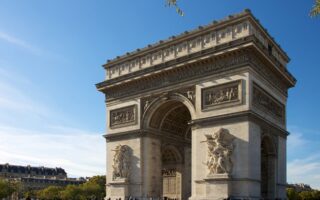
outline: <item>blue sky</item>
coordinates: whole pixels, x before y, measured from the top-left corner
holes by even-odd
[[[174,9],[164,7],[164,0],[123,0],[95,1],[73,0],[64,1],[60,0],[51,1],[33,0],[28,1],[0,0],[0,163],[26,164],[64,167],[71,176],[87,176],[95,174],[103,174],[105,170],[105,143],[101,135],[105,132],[106,115],[103,95],[96,91],[94,84],[104,79],[104,72],[101,66],[106,60],[166,38],[211,22],[231,14],[240,12],[249,7],[263,25],[290,56],[291,61],[288,67],[298,80],[297,86],[289,92],[287,115],[288,128],[291,133],[288,139],[288,182],[303,182],[320,189],[320,131],[319,108],[320,91],[319,76],[320,18],[311,19],[308,15],[310,9],[314,2],[310,0],[291,1],[287,0],[261,0],[257,1],[247,0],[232,1],[226,0],[205,0],[199,1],[181,0],[180,5],[185,13],[184,17],[177,16]]]

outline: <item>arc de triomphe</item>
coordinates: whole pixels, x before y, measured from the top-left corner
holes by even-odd
[[[287,55],[262,26],[249,10],[240,13],[184,33],[108,61],[104,66],[106,73],[106,80],[96,85],[98,89],[106,95],[107,117],[107,132],[105,136],[107,143],[107,172],[106,199],[114,200],[154,198],[193,200],[237,198],[235,199],[286,199],[286,140],[288,133],[286,129],[286,106],[288,89],[295,85],[296,79],[288,72],[287,65],[290,59]]]

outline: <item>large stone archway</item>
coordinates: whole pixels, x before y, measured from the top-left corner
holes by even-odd
[[[155,198],[156,197],[167,199],[188,199],[191,195],[191,128],[190,123],[192,118],[190,113],[194,113],[194,108],[191,102],[184,96],[177,94],[167,94],[155,99],[146,107],[143,119],[144,123],[144,130],[153,136],[153,140],[144,145],[154,146],[151,148],[158,148],[160,149],[149,154],[149,158],[152,160],[147,161],[148,167],[157,171],[162,173],[155,174],[153,170],[153,176],[145,176],[145,182],[150,182],[146,185],[157,185],[161,187],[153,186],[148,188]],[[152,145],[156,143],[157,145]]]
[[[96,85],[98,89],[106,95],[107,117],[107,132],[104,136],[107,142],[107,170],[106,199],[114,200],[137,199],[183,199],[198,200],[235,198],[240,199],[286,199],[286,139],[288,134],[286,130],[286,106],[288,88],[295,86],[296,79],[287,70],[288,57],[250,12],[247,10],[242,13],[230,16],[226,19],[168,39],[109,61],[104,66],[106,73],[106,80]]]
[[[185,170],[185,160],[184,156],[180,154],[179,150],[173,146],[164,146],[162,152],[162,188],[161,197],[164,199],[184,199],[189,198],[187,188],[191,185],[191,181],[187,182],[183,180],[187,178],[191,179],[191,169],[189,171]]]
[[[272,199],[276,198],[276,168],[276,150],[275,145],[271,137],[267,136],[264,136],[261,141],[261,196],[265,199]]]

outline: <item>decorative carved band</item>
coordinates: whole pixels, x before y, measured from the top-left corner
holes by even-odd
[[[178,90],[174,90],[169,92],[170,93],[162,93],[154,94],[151,96],[149,96],[141,98],[141,107],[140,105],[141,111],[141,120],[144,115],[146,111],[153,102],[157,99],[161,97],[165,94],[169,95],[175,93],[180,94],[184,96],[189,99],[191,103],[195,104],[196,95],[195,94],[195,86],[189,86],[191,87],[182,88]]]
[[[132,106],[125,107],[113,110],[110,111],[110,128],[114,128],[132,125],[137,123],[137,107],[136,105],[132,105]]]
[[[166,62],[172,60],[204,50],[210,48],[239,39],[252,35],[248,30],[254,28],[250,22],[245,21],[236,25],[232,25],[219,30],[215,30],[210,32],[205,33],[195,38],[191,38],[188,40],[182,41],[176,44],[167,46],[163,49],[154,51],[138,57],[132,60],[114,65],[110,65],[107,69],[108,79],[116,78],[120,76],[144,69],[153,66],[157,64]]]
[[[257,69],[260,74],[264,77],[275,87],[280,91],[286,95],[287,95],[287,87],[279,77],[275,74],[264,64],[262,60],[257,57],[253,57],[250,59],[250,63]]]
[[[268,49],[270,55],[282,65],[285,66],[288,61],[288,57],[278,45],[270,38],[260,26],[247,19],[256,19],[251,15],[246,13],[231,17],[226,20],[223,20],[219,23],[214,23],[207,26],[200,26],[197,30],[187,31],[180,35],[171,37],[167,40],[162,40],[157,43],[142,49],[138,49],[135,51],[123,56],[120,56],[104,65],[107,71],[107,78],[110,79],[116,78],[143,69],[150,68],[160,63],[163,63],[180,58],[186,55],[191,55],[205,50],[211,48],[217,48],[222,44],[230,43],[237,40],[252,36],[266,49]],[[242,18],[241,15],[249,17]]]
[[[237,65],[247,64],[249,60],[249,55],[244,53],[240,54],[240,55],[232,57],[225,57],[217,59],[212,62],[204,64],[193,66],[195,65],[188,65],[181,67],[178,69],[173,69],[169,71],[163,73],[151,78],[146,78],[131,82],[118,87],[116,86],[109,89],[106,92],[108,95],[106,100],[108,101],[125,96],[133,95],[137,93],[141,93],[152,89],[152,90],[163,87],[173,84],[185,81],[192,80],[208,75],[228,70],[237,67]]]
[[[240,79],[239,81],[235,81],[228,83],[202,89],[202,109],[212,108],[211,107],[215,108],[223,106],[227,106],[229,105],[242,103],[242,82]]]
[[[176,176],[176,169],[174,168],[170,168],[172,169],[162,169],[162,176],[166,177],[169,176]]]
[[[155,76],[142,78],[105,89],[106,97],[106,101],[109,102],[114,100],[118,98],[122,98],[149,91],[168,86],[175,84],[180,83],[191,80],[195,80],[199,78],[219,73],[246,65],[250,66],[258,71],[257,72],[267,79],[266,80],[282,93],[286,95],[287,93],[287,87],[281,79],[277,76],[272,73],[268,67],[257,56],[253,51],[249,50],[245,51],[241,51],[233,54],[225,55],[222,57],[209,58],[211,59],[206,61],[200,64],[193,64],[184,66],[159,73]]]
[[[269,113],[274,116],[281,120],[281,122],[284,122],[285,120],[285,106],[281,103],[279,102],[275,99],[269,94],[255,83],[253,85],[253,105],[259,109],[263,110],[265,112]]]

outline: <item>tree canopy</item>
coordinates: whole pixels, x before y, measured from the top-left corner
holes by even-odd
[[[315,4],[312,9],[310,13],[310,15],[314,17],[319,15],[320,13],[320,0],[316,0]]]
[[[0,179],[0,199],[5,198],[11,196],[14,192],[18,191],[19,187],[18,189],[18,184],[16,183],[10,182],[6,180],[2,179]]]
[[[28,197],[36,198],[42,200],[90,200],[101,200],[106,196],[105,189],[106,180],[105,176],[95,176],[91,178],[87,181],[87,182],[80,185],[69,185],[65,187],[51,186],[48,187],[44,189],[37,191],[27,191],[24,196],[27,198]]]
[[[179,0],[166,0],[166,6],[170,7],[174,7],[175,8],[177,13],[181,16],[184,16],[184,12],[183,12],[181,8],[180,10],[180,6],[179,8],[177,1]]]
[[[50,186],[46,188],[37,192],[37,197],[42,200],[60,200],[60,192],[61,192],[63,188],[62,187],[54,186]]]
[[[287,191],[287,196],[289,200],[319,200],[320,198],[320,191],[316,190],[307,191],[303,191],[299,192],[297,191],[293,188],[288,188]]]

